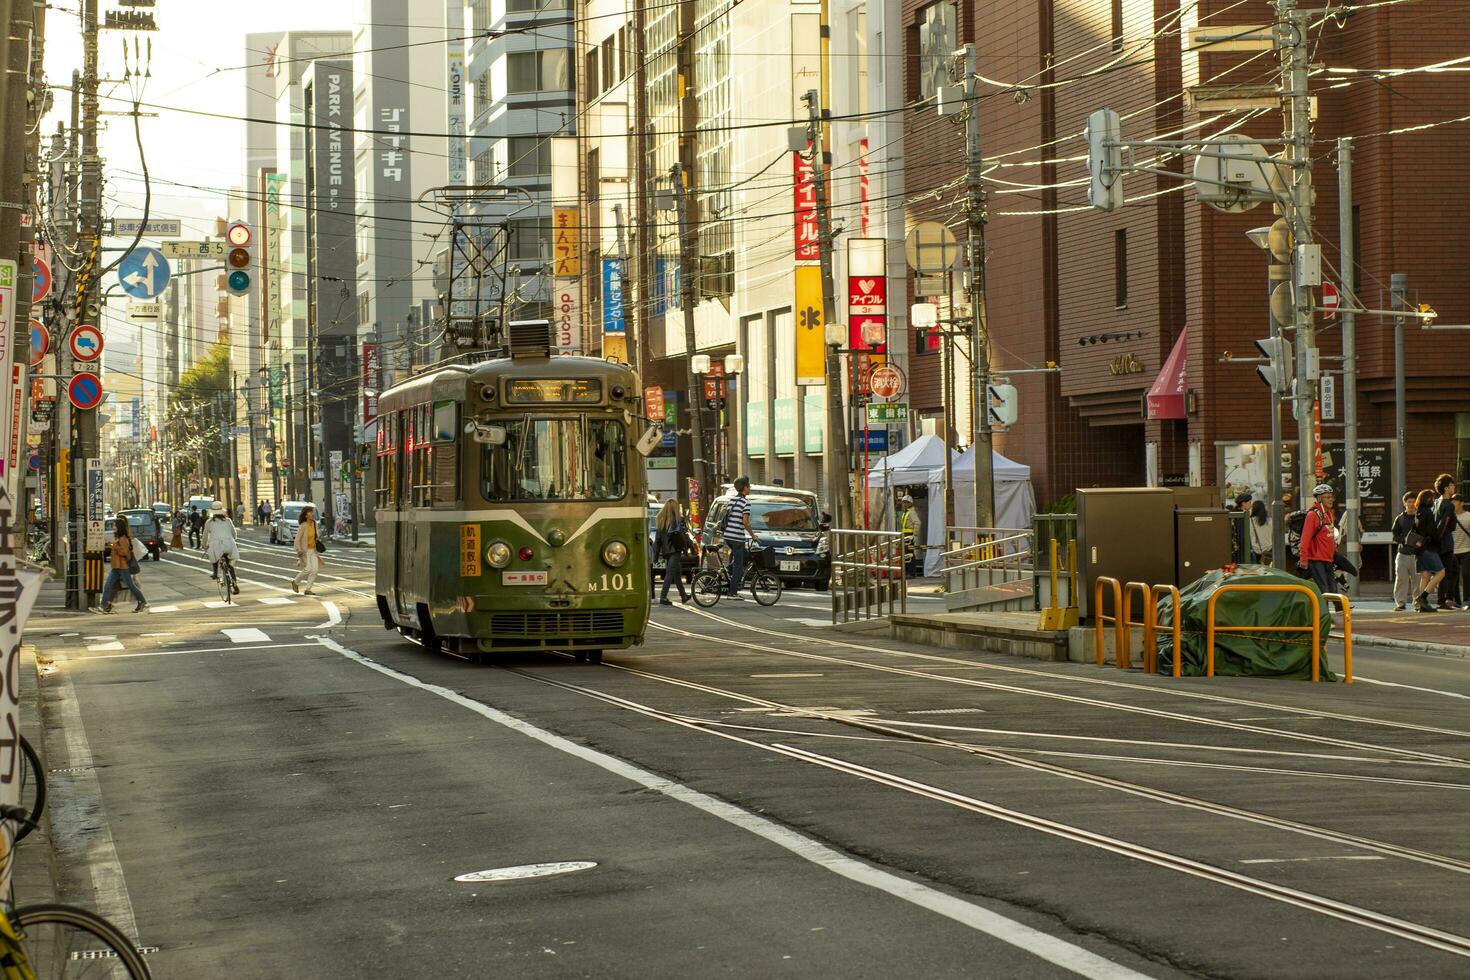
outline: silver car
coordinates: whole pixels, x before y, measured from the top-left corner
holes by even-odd
[[[301,513],[304,508],[316,506],[308,502],[287,500],[273,514],[269,541],[274,544],[294,544]]]

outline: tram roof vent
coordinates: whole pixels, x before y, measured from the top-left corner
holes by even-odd
[[[534,320],[512,321],[508,323],[508,335],[510,352],[513,359],[542,359],[549,358],[551,350],[551,325],[549,320]]]

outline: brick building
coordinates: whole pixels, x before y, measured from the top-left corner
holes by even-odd
[[[1242,443],[1264,443],[1269,433],[1270,396],[1249,365],[1221,363],[1223,354],[1254,355],[1253,341],[1268,334],[1266,257],[1244,233],[1275,218],[1267,203],[1243,213],[1222,213],[1197,200],[1190,180],[1139,173],[1127,177],[1128,205],[1108,214],[1087,208],[1084,129],[1088,113],[1105,106],[1121,113],[1125,139],[1181,138],[1231,129],[1261,139],[1280,138],[1280,112],[1201,114],[1185,103],[1183,89],[1203,81],[1275,82],[1275,54],[1208,54],[1188,50],[1184,31],[1198,24],[1265,24],[1273,15],[1266,1],[1028,0],[927,4],[904,0],[906,97],[922,99],[949,65],[935,54],[941,46],[977,42],[980,63],[982,136],[988,183],[987,308],[996,372],[1060,362],[1061,373],[1017,375],[1022,419],[996,442],[1003,453],[1030,466],[1041,507],[1085,486],[1196,481],[1207,485],[1237,482]],[[1408,274],[1411,300],[1432,303],[1444,325],[1470,323],[1470,281],[1460,268],[1470,240],[1463,223],[1470,187],[1453,166],[1470,152],[1470,124],[1446,124],[1407,133],[1382,134],[1463,116],[1470,78],[1451,71],[1384,75],[1381,69],[1410,69],[1470,55],[1470,22],[1454,0],[1420,0],[1412,4],[1355,11],[1313,27],[1313,93],[1317,95],[1314,222],[1327,276],[1339,282],[1335,140],[1352,136],[1358,264],[1353,276],[1362,306],[1384,308],[1391,273]],[[1407,466],[1409,487],[1424,486],[1442,470],[1470,467],[1470,420],[1469,337],[1459,332],[1428,333],[1411,324],[1407,340]],[[963,131],[927,108],[905,114],[905,182],[912,199],[931,189],[954,207],[949,223],[963,239],[962,193]],[[1360,440],[1393,439],[1393,341],[1390,320],[1358,316]],[[1185,417],[1147,420],[1143,400],[1182,334],[1187,339]],[[912,368],[917,411],[939,412],[940,356],[916,351]],[[1335,371],[1341,336],[1330,321],[1318,321],[1325,370]],[[1152,165],[1187,175],[1193,159],[1161,156]],[[1331,449],[1342,428],[1328,421],[1323,436]],[[1282,417],[1288,439],[1296,429],[1288,407]],[[1154,153],[1138,147],[1133,159],[1152,163]]]

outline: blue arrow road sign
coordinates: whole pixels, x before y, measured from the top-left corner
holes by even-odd
[[[118,268],[119,286],[131,296],[141,299],[152,299],[161,293],[169,281],[171,270],[166,257],[157,249],[142,247],[133,250],[123,259]]]

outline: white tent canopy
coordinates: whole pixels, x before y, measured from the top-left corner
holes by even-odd
[[[1035,511],[1034,493],[1030,481],[1030,468],[992,452],[994,483],[996,526],[1004,528],[1028,529]],[[925,574],[931,576],[939,573],[945,548],[945,524],[944,471],[942,463],[929,474],[928,513],[927,518]],[[973,446],[953,463],[956,523],[961,526],[969,524],[973,519],[975,487],[975,451]]]
[[[868,471],[867,484],[869,488],[896,487],[910,485],[929,485],[932,471],[935,467],[943,468],[945,447],[943,439],[934,435],[922,435],[900,450],[884,457],[873,463]]]

